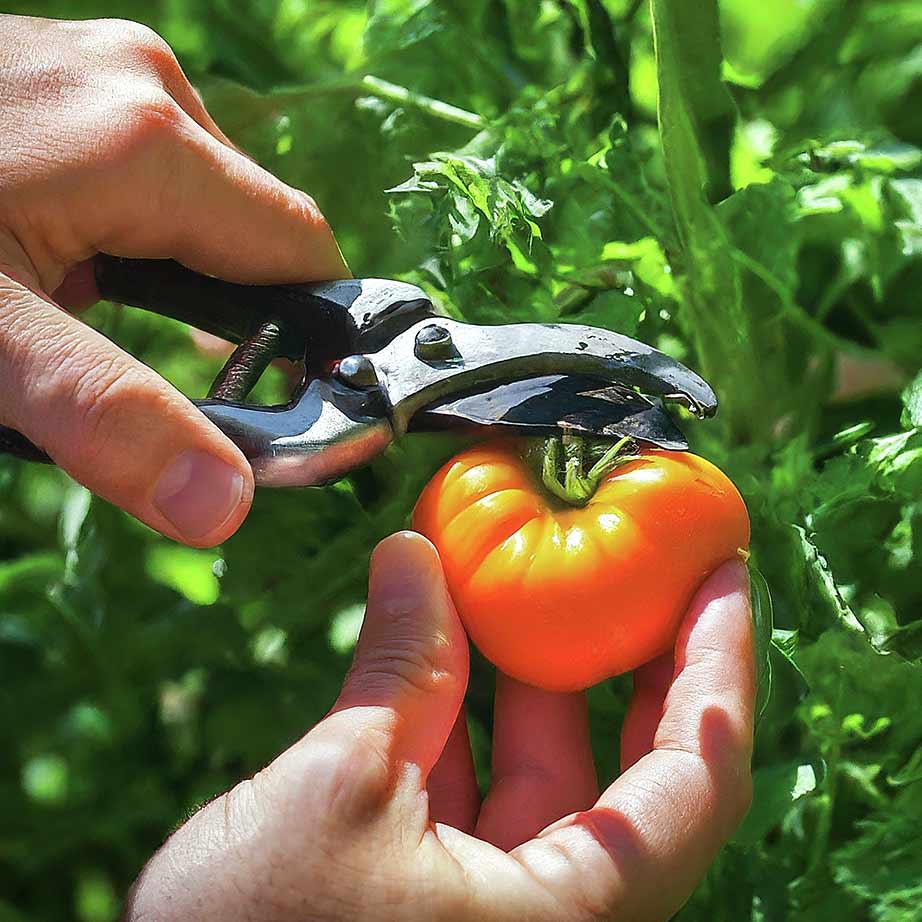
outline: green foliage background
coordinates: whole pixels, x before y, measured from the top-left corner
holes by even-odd
[[[723,399],[719,420],[689,427],[697,449],[729,470],[752,512],[762,627],[760,654],[770,657],[773,688],[756,736],[756,799],[749,818],[680,917],[687,919],[922,919],[922,504],[922,377],[912,384],[922,356],[922,5],[912,0],[723,0],[718,11],[713,3],[676,0],[375,0],[370,4],[329,0],[15,0],[6,11],[65,17],[119,16],[149,23],[168,39],[228,135],[283,178],[310,191],[329,215],[356,275],[401,275],[425,285],[448,313],[481,322],[565,318],[610,326],[653,342],[704,371]],[[335,696],[361,616],[368,556],[376,540],[404,525],[416,493],[456,443],[416,436],[352,479],[324,490],[260,492],[246,526],[219,551],[192,551],[167,542],[48,469],[0,461],[0,920],[114,920],[120,896],[157,844],[193,807],[257,769],[319,718]],[[164,321],[100,305],[90,319],[193,396],[204,393],[216,364],[193,353],[185,329]],[[617,679],[590,692],[597,758],[603,782],[616,772],[618,728],[630,682]],[[472,734],[487,780],[491,673],[477,662],[469,698]],[[862,390],[842,386],[858,374]]]

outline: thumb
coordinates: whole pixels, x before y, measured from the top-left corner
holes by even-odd
[[[197,546],[211,546],[229,537],[247,513],[253,493],[253,473],[241,452],[183,396],[159,376],[99,333],[30,288],[0,273],[0,422],[20,430],[82,484],[169,537]]]
[[[359,740],[363,746],[372,745],[392,770],[410,763],[417,765],[423,785],[444,747],[462,703],[468,677],[468,648],[466,636],[447,591],[437,551],[427,539],[413,532],[401,532],[380,542],[371,559],[367,610],[352,667],[331,714],[310,736],[330,733]]]
[[[369,848],[377,848],[370,861],[381,860],[395,843],[414,843],[410,823],[418,820],[420,836],[430,820],[425,800],[419,796],[459,713],[467,679],[468,651],[466,636],[449,597],[437,553],[426,538],[405,531],[381,541],[371,559],[367,611],[351,671],[331,713],[262,772],[206,806],[174,834],[146,868],[129,897],[127,918],[161,918],[160,907],[170,905],[172,918],[202,918],[202,906],[214,907],[213,918],[228,918],[228,893],[233,893],[232,917],[265,918],[265,892],[260,892],[261,868],[272,872],[273,896],[281,907],[289,895],[299,896],[312,871],[329,880],[331,861],[339,868],[369,868]],[[409,807],[389,837],[369,840],[355,821],[368,822],[382,807]],[[409,800],[393,796],[402,781]],[[306,903],[299,901],[296,916],[301,919]]]

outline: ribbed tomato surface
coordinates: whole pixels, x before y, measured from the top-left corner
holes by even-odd
[[[749,520],[743,500],[730,480],[713,464],[689,452],[645,451],[641,457],[613,469],[584,508],[570,507],[546,493],[520,455],[515,441],[502,440],[474,446],[446,463],[425,488],[414,511],[413,525],[439,549],[451,594],[470,637],[484,655],[509,676],[545,689],[563,691],[584,689],[608,677],[629,671],[670,649],[686,607],[705,577],[749,545]]]

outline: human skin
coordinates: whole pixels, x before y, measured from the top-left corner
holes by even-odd
[[[622,773],[600,796],[592,760],[584,694],[546,693],[498,675],[495,704],[492,788],[482,803],[476,786],[462,703],[468,677],[468,643],[447,592],[436,551],[423,536],[404,532],[381,542],[372,559],[367,613],[350,673],[330,714],[260,773],[209,803],[168,839],[141,874],[127,900],[123,922],[293,922],[355,920],[510,922],[667,919],[684,903],[749,806],[751,792],[750,762],[755,688],[747,573],[740,562],[725,563],[698,591],[684,619],[674,652],[634,672],[634,695],[621,732]]]
[[[0,14],[0,117],[5,133],[0,150],[0,423],[21,430],[79,482],[171,538],[196,546],[211,546],[228,538],[244,520],[253,496],[253,473],[240,451],[183,396],[155,373],[66,310],[86,307],[98,299],[88,260],[99,251],[126,257],[171,257],[196,270],[241,283],[280,283],[341,277],[349,275],[329,227],[312,199],[266,172],[233,146],[207,113],[166,43],[145,26],[118,20],[64,22]]]

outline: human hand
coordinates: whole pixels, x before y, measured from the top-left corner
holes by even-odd
[[[699,590],[683,622],[674,653],[636,671],[634,694],[622,733],[622,774],[599,798],[590,750],[584,696],[545,693],[498,675],[496,692],[492,789],[481,805],[461,706],[469,672],[467,639],[447,593],[437,555],[425,538],[405,532],[381,542],[372,559],[367,613],[351,670],[331,714],[264,770],[206,806],[173,835],[142,872],[126,904],[125,922],[188,920],[287,922],[314,920],[475,920],[481,922],[537,920],[666,919],[681,906],[748,808],[755,681],[746,570],[738,561],[724,565]]]
[[[83,307],[97,299],[88,259],[98,252],[137,257],[171,257],[196,270],[237,282],[260,283],[307,281],[349,275],[329,228],[312,199],[273,177],[235,149],[209,116],[167,45],[150,29],[125,21],[64,22],[0,14],[0,40],[4,64],[0,72],[0,119],[5,127],[0,166],[0,422],[24,433],[81,483],[168,536],[195,546],[210,546],[231,536],[247,513],[253,493],[252,471],[240,451],[183,396],[155,373],[60,307]]]

